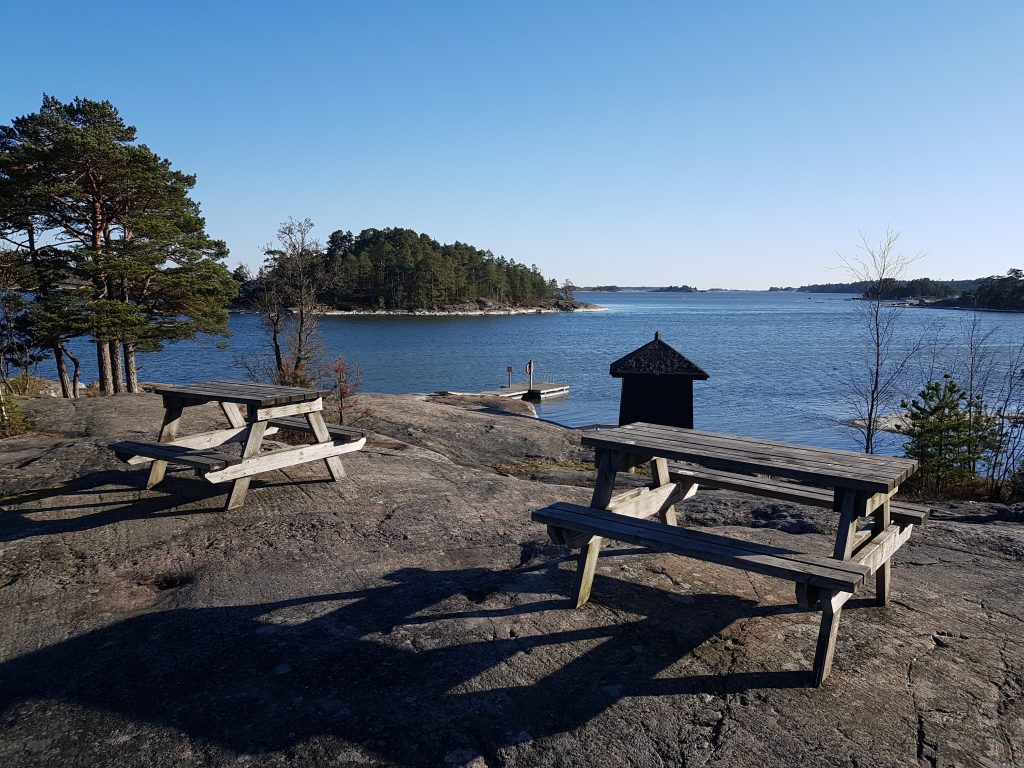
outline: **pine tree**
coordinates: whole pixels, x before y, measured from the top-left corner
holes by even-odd
[[[226,332],[226,305],[238,290],[222,262],[227,250],[222,243],[209,239],[198,207],[188,196],[196,177],[173,170],[170,163],[136,142],[136,128],[126,125],[110,102],[76,98],[67,104],[45,95],[40,112],[14,119],[11,126],[0,127],[0,199],[20,201],[18,219],[0,224],[25,230],[36,243],[45,239],[51,252],[62,256],[54,271],[39,274],[37,293],[48,305],[47,313],[67,311],[68,328],[83,321],[85,331],[95,339],[101,390],[108,394],[138,387],[136,352],[157,349],[162,341],[189,337],[199,332]],[[80,301],[52,300],[56,290],[86,289]],[[60,336],[54,351],[61,366]]]
[[[920,470],[914,477],[914,483],[920,491],[926,495],[941,497],[969,487],[977,478],[977,465],[990,454],[993,447],[996,426],[991,418],[987,417],[980,396],[972,399],[947,373],[941,383],[930,379],[914,400],[900,402],[906,412],[907,424],[903,431],[908,438],[904,445],[906,456],[920,461]]]

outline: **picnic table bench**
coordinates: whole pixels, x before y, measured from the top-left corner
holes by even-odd
[[[917,467],[915,460],[816,448],[645,423],[636,423],[587,434],[581,443],[594,448],[598,474],[590,507],[561,502],[533,512],[533,520],[546,524],[552,541],[581,551],[576,577],[576,607],[588,601],[603,537],[795,582],[797,604],[809,610],[820,606],[822,614],[813,668],[815,685],[819,685],[830,675],[842,606],[874,576],[876,604],[885,605],[889,602],[892,555],[909,539],[914,526],[925,523],[930,512],[926,506],[892,501],[892,496]],[[694,495],[700,484],[833,509],[838,517],[838,531],[831,555],[810,554],[678,526],[675,505]],[[653,481],[650,486],[613,495],[617,473],[649,462]]]
[[[146,488],[152,488],[163,481],[168,463],[189,467],[211,483],[232,482],[225,509],[242,507],[252,477],[276,469],[281,469],[323,459],[333,479],[338,482],[346,475],[339,455],[361,449],[365,443],[365,433],[361,430],[325,423],[322,413],[325,391],[236,381],[216,380],[194,384],[158,387],[152,390],[163,397],[164,417],[157,442],[123,441],[108,444],[118,457],[132,465],[151,464]],[[181,437],[177,435],[184,408],[217,402],[231,426],[227,429],[219,429]],[[261,453],[263,438],[281,431],[311,434],[315,443]],[[217,449],[235,441],[242,444],[241,453],[229,453]]]

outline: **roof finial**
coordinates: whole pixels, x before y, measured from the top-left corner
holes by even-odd
[[[655,340],[659,340],[661,339],[660,330],[656,330],[655,336]]]

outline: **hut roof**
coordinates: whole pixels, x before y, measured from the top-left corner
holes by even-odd
[[[710,376],[698,366],[661,339],[660,332],[656,332],[655,339],[612,363],[610,367],[610,374],[614,377],[621,377],[625,375],[658,375],[679,376],[697,380],[706,380]]]

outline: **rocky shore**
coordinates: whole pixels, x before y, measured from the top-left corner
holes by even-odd
[[[348,309],[333,309],[324,313],[328,315],[384,315],[407,316],[470,316],[548,314],[567,312],[601,312],[608,311],[607,307],[581,301],[558,299],[539,302],[523,305],[512,305],[480,299],[475,302],[445,306],[445,307],[402,310],[389,310],[355,307]]]
[[[568,607],[574,565],[529,517],[530,510],[560,499],[586,504],[594,472],[577,434],[496,401],[422,396],[361,396],[370,438],[364,451],[344,456],[348,477],[332,484],[321,465],[306,465],[257,478],[242,509],[222,513],[224,491],[177,470],[161,488],[145,491],[142,472],[119,463],[104,446],[113,439],[153,438],[162,415],[159,397],[139,395],[67,401],[43,397],[22,403],[38,432],[0,441],[0,764],[8,768],[44,766],[730,766],[1010,766],[1024,763],[1024,506],[948,504],[895,556],[893,602],[884,610],[862,604],[844,613],[834,674],[822,689],[811,688],[809,672],[819,615],[795,609],[791,583],[610,543],[599,565],[591,603],[579,611]],[[827,510],[703,490],[681,508],[684,522],[809,551],[824,551],[835,520]],[[220,416],[212,408],[187,410],[183,432],[209,428]]]
[[[582,301],[557,299],[522,305],[512,305],[480,299],[474,302],[450,305],[442,307],[401,310],[393,309],[376,309],[368,307],[356,306],[328,309],[322,314],[334,316],[498,316],[544,314],[554,314],[566,312],[602,312],[609,311],[607,307]],[[245,307],[238,307],[231,311],[237,314],[243,314],[251,311]]]

